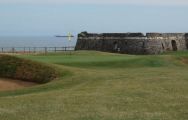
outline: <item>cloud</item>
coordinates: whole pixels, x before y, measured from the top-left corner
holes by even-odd
[[[5,4],[126,4],[143,5],[173,5],[177,6],[178,4],[178,6],[183,5],[188,5],[188,0],[0,0],[0,4],[4,3]]]

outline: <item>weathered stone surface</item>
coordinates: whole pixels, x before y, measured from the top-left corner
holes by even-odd
[[[78,38],[76,46],[76,50],[93,50],[111,52],[115,52],[131,54],[158,54],[167,51],[178,51],[187,50],[188,46],[188,33],[147,33],[146,36],[144,34],[140,33],[104,33],[100,34],[83,32],[79,34],[78,33]]]

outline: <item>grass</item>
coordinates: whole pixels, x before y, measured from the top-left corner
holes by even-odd
[[[160,55],[139,56],[133,55],[127,55],[97,52],[80,51],[78,52],[74,52],[71,56],[64,53],[60,53],[44,55],[21,55],[20,58],[25,58],[47,64],[55,67],[61,74],[58,80],[49,83],[26,89],[14,91],[0,92],[0,118],[4,120],[187,120],[188,118],[188,73],[188,52],[168,53]]]
[[[16,57],[4,55],[0,55],[0,77],[12,78],[13,79],[18,79],[26,81],[41,83],[46,83],[55,78],[56,74],[55,70],[53,68],[43,64],[36,62],[31,61],[29,60],[21,59]]]

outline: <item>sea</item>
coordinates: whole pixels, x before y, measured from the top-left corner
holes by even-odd
[[[71,39],[73,40],[69,41],[68,42],[68,38],[64,37],[47,36],[39,36],[41,37],[32,36],[28,37],[24,36],[23,37],[17,36],[13,37],[12,35],[11,37],[5,36],[0,36],[0,48],[13,47],[58,47],[75,46],[76,44],[76,42],[77,38],[75,37]]]

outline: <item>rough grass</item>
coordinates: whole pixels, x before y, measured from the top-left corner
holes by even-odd
[[[50,65],[52,64],[62,73],[62,77],[55,81],[39,86],[31,88],[9,92],[0,92],[0,118],[4,120],[187,120],[188,118],[188,73],[188,65],[186,61],[188,54],[187,52],[179,53],[170,53],[154,56],[139,56],[129,55],[113,54],[97,52],[89,52],[85,51],[83,52],[74,52],[71,56],[64,53],[56,54],[30,56],[19,56],[29,59],[46,63]]]
[[[35,62],[28,60],[23,59],[11,56],[4,55],[0,55],[0,77],[16,79],[33,82],[40,83],[44,83],[48,82],[53,79],[55,78],[56,74],[54,69],[43,64],[36,62]]]

